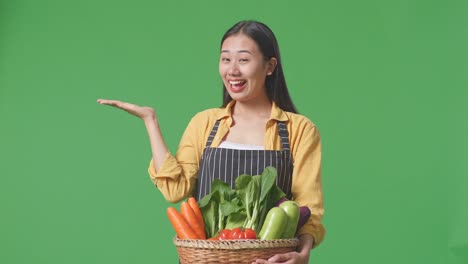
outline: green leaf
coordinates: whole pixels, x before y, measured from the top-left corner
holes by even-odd
[[[276,205],[276,201],[277,203],[281,198],[286,197],[286,195],[279,187],[275,185],[270,191],[269,198],[273,205]]]
[[[211,192],[219,191],[220,195],[220,197],[225,197],[225,194],[230,192],[231,190],[230,186],[222,181],[218,179],[215,179],[212,183]]]
[[[241,174],[243,175],[238,176],[235,181],[235,189],[238,190],[243,189],[247,187],[252,178],[252,176],[245,174]]]
[[[224,216],[228,216],[234,213],[235,213],[239,212],[242,208],[242,207],[235,203],[228,201],[224,201],[220,203],[221,211],[221,212]]]
[[[212,201],[213,202],[208,203],[208,205],[200,209],[202,213],[203,218],[205,225],[205,229],[207,236],[208,237],[212,237],[216,234],[217,230],[217,226],[216,224],[218,220],[218,205],[216,202]]]
[[[246,218],[246,216],[245,212],[241,212],[243,213],[237,213],[229,215],[227,219],[225,228],[230,229],[236,228],[239,227],[243,227],[244,222]]]
[[[255,203],[260,203],[261,201],[259,200],[261,192],[261,184],[262,178],[260,175],[256,175],[251,177],[253,178],[249,184],[248,189],[250,200],[254,202]]]
[[[203,208],[204,207],[210,202],[211,198],[211,197],[213,193],[210,193],[206,195],[198,202],[200,208]]]
[[[263,202],[273,186],[275,185],[276,181],[277,173],[276,169],[270,166],[271,167],[266,167],[261,176],[261,185],[260,202]]]

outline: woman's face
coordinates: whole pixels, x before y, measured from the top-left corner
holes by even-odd
[[[267,97],[265,85],[265,80],[267,75],[271,75],[276,65],[276,61],[275,57],[266,62],[263,55],[254,40],[243,34],[236,34],[225,39],[222,45],[219,64],[219,72],[226,88],[232,99],[241,102],[245,102],[255,100],[263,97]]]

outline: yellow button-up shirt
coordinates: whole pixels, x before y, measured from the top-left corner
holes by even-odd
[[[294,166],[292,177],[292,184],[291,189],[294,200],[301,206],[308,206],[311,212],[311,216],[306,224],[299,230],[299,234],[307,233],[314,237],[314,247],[318,245],[323,239],[325,232],[322,222],[322,217],[324,212],[323,203],[321,173],[321,141],[318,129],[310,120],[301,115],[283,111],[273,101],[271,114],[266,126],[264,145],[264,150],[281,150],[282,146],[278,132],[277,121],[285,121],[289,134],[290,149]],[[232,116],[232,107],[235,101],[231,101],[225,108],[208,109],[197,114],[191,119],[181,139],[177,152],[175,156],[170,153],[166,153],[165,160],[157,172],[151,159],[148,171],[151,179],[169,202],[177,202],[191,194],[196,182],[201,157],[209,135],[216,121],[221,119],[217,133],[210,147],[218,147],[228,133],[233,121]]]

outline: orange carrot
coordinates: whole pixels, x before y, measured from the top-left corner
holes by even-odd
[[[199,222],[202,226],[204,226],[204,222],[202,214],[200,209],[197,203],[197,202],[194,197],[190,197],[189,199],[188,197],[188,203],[194,212]]]
[[[177,235],[180,239],[197,239],[198,237],[196,234],[181,214],[173,207],[169,207],[166,211],[167,214],[171,223],[175,230]]]
[[[204,226],[200,224],[194,212],[188,203],[188,202],[183,201],[181,204],[180,210],[182,215],[186,220],[195,232],[199,239],[206,239],[206,235],[205,233]]]

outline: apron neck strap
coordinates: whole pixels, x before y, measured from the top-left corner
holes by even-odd
[[[290,150],[289,137],[289,133],[287,129],[285,121],[277,121],[278,129],[278,134],[279,134],[283,150]]]
[[[205,147],[210,147],[215,136],[217,132],[221,119],[218,119],[212,129],[209,136]]]

